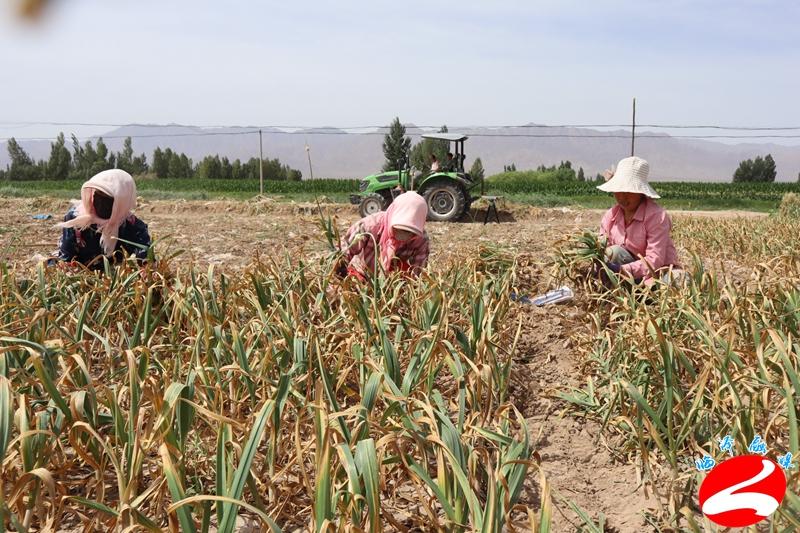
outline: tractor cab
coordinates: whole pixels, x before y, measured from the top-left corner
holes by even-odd
[[[447,171],[465,174],[464,165],[465,154],[464,149],[464,143],[469,138],[465,135],[453,133],[434,133],[432,134],[422,134],[421,138],[428,139],[446,141],[453,144],[454,154],[452,165],[445,161],[441,170],[447,172]]]

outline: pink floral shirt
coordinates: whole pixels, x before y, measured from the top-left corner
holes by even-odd
[[[609,209],[602,218],[600,233],[608,238],[608,245],[621,245],[640,260],[621,266],[621,270],[634,278],[647,280],[653,277],[651,272],[670,266],[679,267],[679,263],[676,250],[670,235],[672,224],[669,216],[664,209],[651,199],[646,198],[639,206],[630,224],[626,227],[623,210],[618,204]]]

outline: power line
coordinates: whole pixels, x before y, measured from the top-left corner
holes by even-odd
[[[391,127],[386,125],[330,126],[278,125],[245,126],[229,125],[210,125],[204,126],[173,124],[108,123],[94,122],[59,122],[37,121],[0,121],[0,126],[16,127],[37,126],[70,126],[93,127],[184,127],[210,129],[249,129],[257,131],[259,129],[302,130],[387,130]],[[800,126],[740,126],[697,124],[636,124],[640,127],[659,129],[710,129],[736,131],[787,131],[800,130]],[[477,125],[451,126],[452,129],[536,129],[559,128],[630,128],[631,124],[519,124],[515,125]],[[442,126],[430,125],[408,125],[412,127],[422,129],[437,129]]]
[[[637,124],[637,126],[642,127],[672,129],[708,129],[729,130],[752,131],[777,131],[800,130],[800,126],[789,126],[767,127],[734,126],[706,125],[677,125]]]
[[[113,139],[126,139],[200,137],[253,135],[258,134],[259,130],[258,129],[232,132],[197,132],[131,135],[99,135],[75,137],[79,140],[89,140],[99,138],[106,140]],[[468,137],[487,138],[543,138],[596,139],[630,139],[630,135],[612,134],[535,134],[513,133],[470,133]],[[658,139],[662,140],[679,139],[737,139],[741,140],[754,139],[799,139],[800,135],[782,134],[754,135],[669,135],[665,134],[655,135],[645,135],[637,135],[637,139]],[[272,131],[267,133],[282,135],[378,135],[383,136],[384,132],[366,132],[358,133],[343,131],[333,130],[329,131]],[[0,141],[7,141],[13,138],[17,141],[52,141],[54,137],[0,137]],[[418,137],[424,134],[412,132],[405,134],[410,137]]]

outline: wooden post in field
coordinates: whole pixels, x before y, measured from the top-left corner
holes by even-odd
[[[632,126],[631,149],[631,156],[634,156],[635,140],[635,136],[636,114],[636,100],[637,99],[633,98],[633,103]]]
[[[260,183],[260,195],[264,195],[263,178],[263,149],[262,132],[259,128],[259,134],[260,154],[259,161]]]

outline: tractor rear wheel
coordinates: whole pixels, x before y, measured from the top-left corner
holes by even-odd
[[[429,211],[428,215],[429,219],[436,221],[451,221],[458,220],[464,213],[467,200],[465,192],[462,186],[456,182],[444,179],[438,179],[430,183],[425,185],[421,193],[427,202]]]
[[[362,218],[383,210],[387,207],[387,201],[383,195],[376,193],[371,193],[364,196],[361,201],[359,207],[359,214]]]

